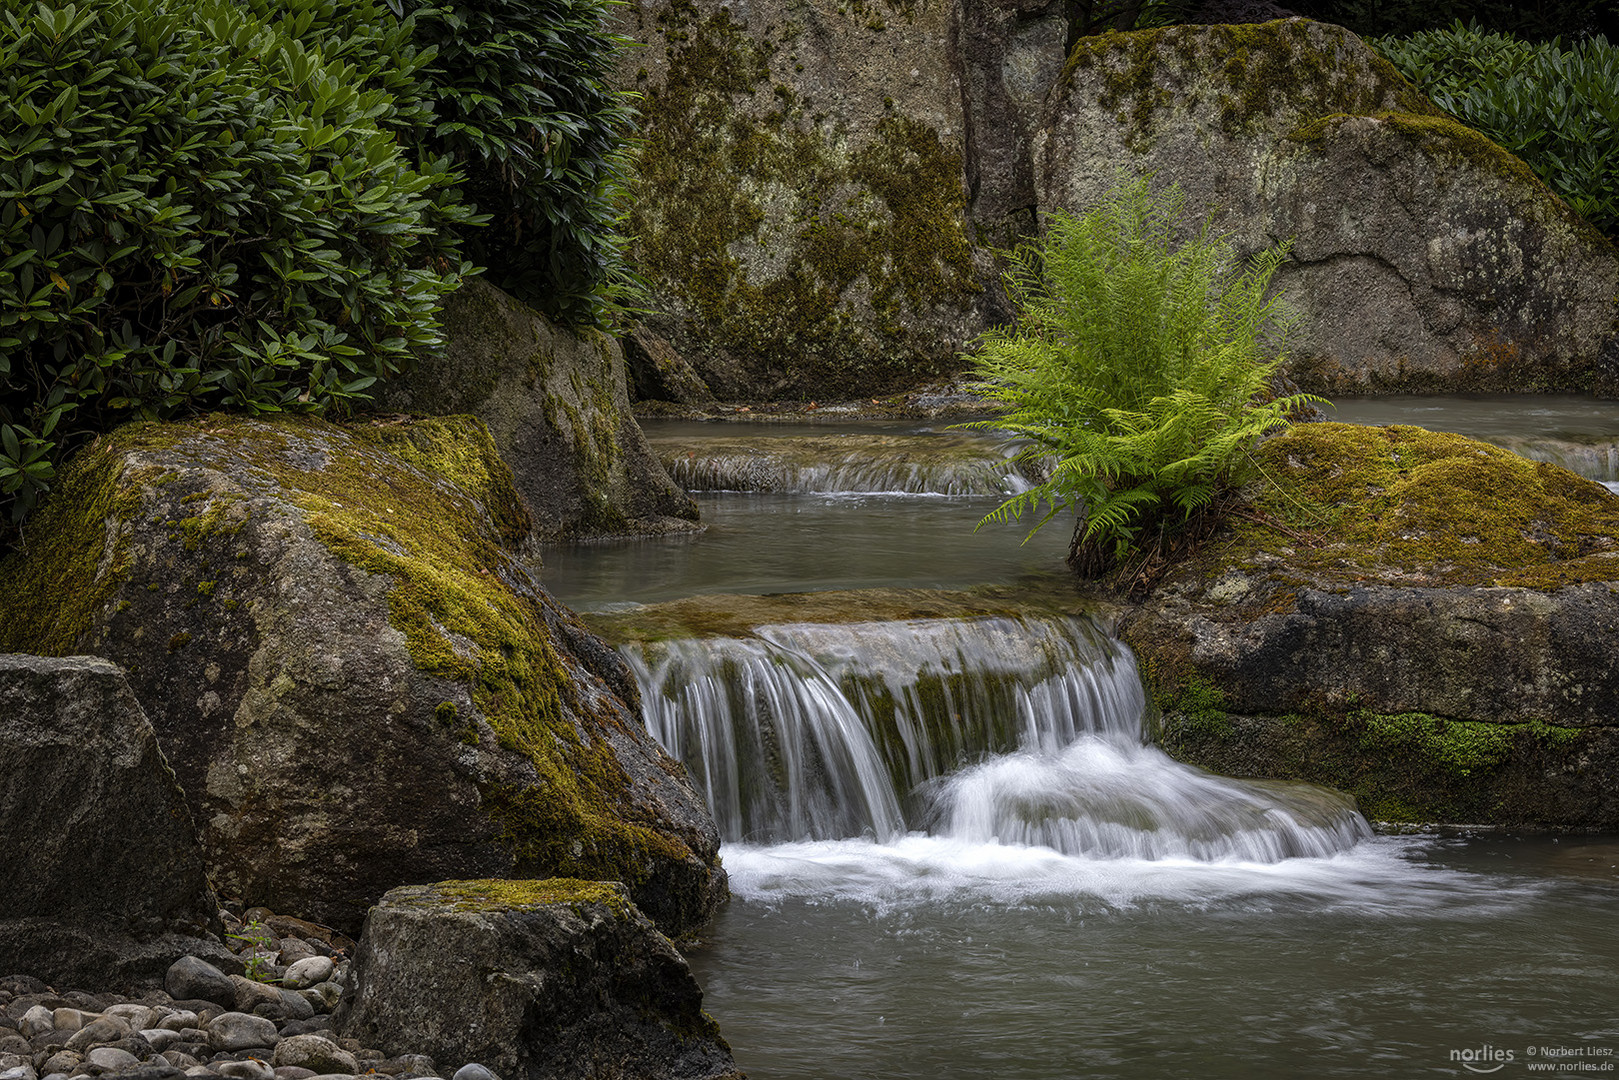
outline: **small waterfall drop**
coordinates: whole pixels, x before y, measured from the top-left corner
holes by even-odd
[[[659,459],[675,482],[692,491],[895,494],[949,496],[1002,496],[1028,489],[1031,481],[1011,460],[1011,444],[983,436],[954,433],[946,434],[788,436],[705,439],[696,444],[659,443]]]
[[[838,625],[790,624],[757,628],[753,636],[679,640],[624,647],[641,687],[648,729],[688,770],[712,809],[727,842],[768,843],[869,837],[883,844],[914,830],[966,842],[1050,848],[1064,855],[1103,858],[1275,861],[1342,852],[1371,833],[1346,796],[1311,785],[1234,781],[1174,761],[1144,740],[1147,704],[1131,652],[1084,619],[1052,616],[916,620]]]

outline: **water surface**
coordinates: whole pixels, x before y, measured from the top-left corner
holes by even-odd
[[[1026,574],[1061,570],[1072,526],[1054,522],[1025,544],[1029,523],[992,523],[974,532],[982,518],[1000,504],[1000,498],[858,493],[776,494],[698,493],[705,530],[698,534],[622,542],[547,547],[543,557],[542,581],[562,601],[583,611],[623,602],[649,603],[703,593],[789,592],[888,587],[961,588],[976,584],[1009,583]]]
[[[1469,1076],[1450,1053],[1490,1045],[1516,1054],[1503,1076],[1528,1076],[1526,1047],[1551,1044],[1619,1053],[1619,845],[1611,840],[1378,837],[1341,856],[1264,864],[1069,859],[1048,851],[911,838],[886,846],[865,841],[724,849],[736,896],[690,958],[741,1067],[760,1080],[822,1080],[828,1078],[1054,1080],[1060,1078]]]
[[[1619,1048],[1619,838],[1369,836],[1363,820],[1321,789],[1224,780],[1173,762],[1141,740],[1140,689],[1121,653],[1053,662],[1039,635],[985,625],[959,634],[916,623],[769,628],[729,644],[635,654],[653,726],[721,803],[733,899],[689,957],[740,1066],[756,1080],[1369,1077],[1527,1075],[1548,1048],[1578,1050],[1589,1069],[1552,1075],[1613,1075]],[[863,489],[699,493],[707,532],[694,537],[548,549],[544,579],[564,602],[591,609],[717,592],[763,593],[898,586],[954,588],[1061,570],[1069,529],[1058,522],[1024,546],[1026,524],[972,530],[997,496],[928,494],[907,468],[938,450],[924,424],[648,426],[654,443],[697,458],[707,431],[730,440],[723,453],[737,459],[736,436],[811,440],[842,465],[821,470],[783,442],[760,453],[790,468],[692,469],[690,476],[779,476],[802,489],[852,483]],[[1411,423],[1488,439],[1618,486],[1619,405],[1580,398],[1343,399],[1336,418],[1361,423]],[[854,468],[832,440],[843,430],[895,457],[893,470]],[[1015,654],[1030,658],[1020,682],[996,658]],[[1099,671],[1119,677],[1107,693],[1052,688],[1102,687]],[[892,491],[884,475],[908,476],[909,492]],[[986,438],[986,462],[1004,449]]]

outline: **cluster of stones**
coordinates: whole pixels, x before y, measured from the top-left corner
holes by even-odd
[[[7,1080],[65,1080],[78,1076],[134,1075],[149,1080],[183,1076],[240,1080],[332,1080],[366,1074],[406,1078],[437,1076],[438,1065],[420,1053],[393,1056],[337,1034],[331,1016],[347,981],[352,942],[329,929],[256,910],[243,920],[221,913],[238,956],[255,978],[230,974],[195,956],[183,956],[168,969],[163,988],[132,996],[72,990],[59,993],[37,979],[21,974],[0,980],[0,1078]],[[475,1064],[456,1070],[457,1080],[487,1080],[493,1074]]]

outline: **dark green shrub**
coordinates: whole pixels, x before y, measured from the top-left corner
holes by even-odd
[[[1404,38],[1379,38],[1369,42],[1439,106],[1520,157],[1577,212],[1609,236],[1619,236],[1619,49],[1598,36],[1564,48],[1559,43],[1535,44],[1458,23],[1448,29],[1427,31]]]
[[[1045,465],[1049,480],[1006,501],[984,520],[999,520],[1045,509],[1036,530],[1068,508],[1078,512],[1069,562],[1084,576],[1099,576],[1139,551],[1154,547],[1252,478],[1251,446],[1260,435],[1287,426],[1290,416],[1314,398],[1302,394],[1275,400],[1269,393],[1270,378],[1280,361],[1276,302],[1266,288],[1286,249],[1268,251],[1239,270],[1228,242],[1205,232],[1183,244],[1172,241],[1184,204],[1176,186],[1155,200],[1145,179],[1120,186],[1080,216],[1058,213],[1047,220],[1045,235],[1010,252],[1007,289],[1020,314],[1016,327],[986,332],[971,360],[982,381],[976,390],[1011,407],[1001,416],[966,426],[1001,430],[1026,441],[1018,457]]]
[[[367,85],[388,90],[393,106],[375,119],[427,158],[448,155],[463,175],[463,198],[489,219],[490,228],[465,230],[463,248],[497,285],[562,323],[593,325],[611,324],[638,295],[624,262],[617,201],[625,167],[622,149],[631,118],[623,97],[607,84],[622,38],[606,32],[606,0],[340,0],[240,0],[258,19],[354,68]]]
[[[453,227],[465,220],[446,162],[407,162],[392,133],[376,126],[401,108],[384,89],[359,86],[355,69],[261,23],[231,0],[0,0],[5,25],[0,44],[0,498],[19,519],[47,485],[60,458],[89,435],[135,417],[167,417],[201,409],[318,411],[362,397],[373,382],[402,370],[439,342],[437,307],[462,270]]]
[[[490,227],[467,237],[468,256],[486,267],[493,282],[561,322],[605,325],[638,295],[625,267],[618,200],[626,166],[622,148],[631,117],[622,97],[608,83],[617,49],[627,41],[606,31],[606,0],[453,0],[435,5],[407,0],[406,8],[414,11],[416,44],[438,50],[427,80],[438,116],[426,149],[451,155],[464,174],[468,199],[491,218]]]

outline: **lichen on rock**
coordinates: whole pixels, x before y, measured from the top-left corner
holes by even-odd
[[[268,421],[214,416],[185,424],[128,426],[102,438],[76,460],[4,569],[27,587],[0,600],[5,649],[102,655],[125,665],[200,822],[211,871],[223,892],[332,925],[355,927],[368,904],[394,884],[449,876],[570,875],[626,881],[649,912],[675,934],[699,927],[725,892],[712,821],[619,695],[630,683],[611,655],[541,589],[512,550],[527,542],[527,517],[486,428],[466,416],[340,427],[312,419]]]
[[[751,9],[744,20],[729,6],[679,0],[657,8],[634,7],[629,30],[650,46],[630,59],[641,67],[629,81],[643,96],[644,123],[629,200],[633,259],[652,285],[655,313],[647,323],[690,360],[714,394],[735,399],[870,393],[918,382],[953,367],[958,345],[981,328],[985,285],[994,281],[987,258],[975,252],[967,216],[960,101],[953,74],[939,63],[950,29],[950,13],[919,8]]]

